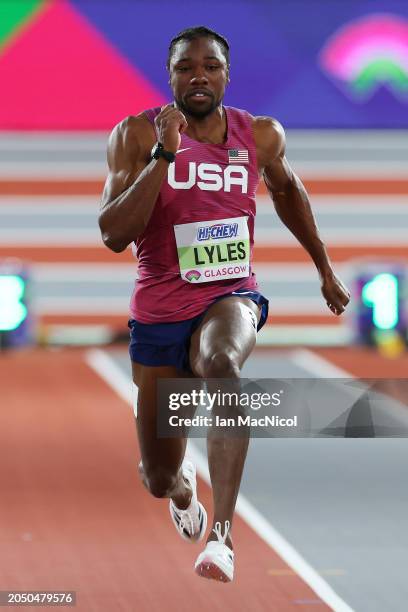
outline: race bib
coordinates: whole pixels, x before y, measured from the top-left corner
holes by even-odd
[[[249,277],[250,249],[249,233],[247,221],[249,217],[245,216],[214,221],[208,221],[184,224],[174,226],[181,278],[189,283],[201,283],[227,279]]]

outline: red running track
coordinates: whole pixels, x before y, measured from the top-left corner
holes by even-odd
[[[277,612],[330,609],[315,594],[250,527],[237,516],[234,525],[234,538],[236,551],[236,580],[230,585],[219,584],[199,578],[193,573],[193,565],[202,545],[189,545],[178,537],[170,521],[166,501],[154,499],[147,494],[137,477],[138,451],[132,410],[109,389],[84,362],[84,353],[79,350],[34,350],[0,355],[1,408],[0,415],[0,438],[2,454],[0,465],[1,502],[0,509],[0,590],[77,590],[77,610],[84,612],[160,612],[164,610],[184,612],[225,611]],[[204,482],[199,481],[199,496],[210,511],[210,489]]]

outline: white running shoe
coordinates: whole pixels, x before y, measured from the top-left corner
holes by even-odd
[[[223,536],[221,532],[221,523],[217,522],[213,531],[217,534],[218,541],[212,541],[208,542],[205,549],[198,557],[195,564],[195,572],[199,575],[206,578],[224,582],[229,582],[233,580],[234,568],[234,553],[225,543],[230,526],[230,522],[225,520],[225,530]]]
[[[191,542],[195,542],[201,540],[205,533],[207,525],[207,514],[205,508],[197,499],[196,469],[193,463],[188,460],[184,460],[182,466],[182,472],[183,476],[190,484],[192,491],[192,495],[190,505],[184,510],[177,508],[172,500],[170,500],[169,508],[171,517],[174,524],[181,537]]]

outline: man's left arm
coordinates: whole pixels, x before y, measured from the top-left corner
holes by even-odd
[[[324,244],[320,237],[317,225],[312,211],[307,193],[301,181],[292,170],[285,156],[285,135],[282,127],[277,121],[267,118],[257,118],[254,124],[254,131],[257,148],[259,164],[263,172],[265,183],[279,217],[307,251],[315,264],[319,274],[322,293],[330,310],[337,315],[343,313],[350,298],[350,293],[342,282],[335,274]]]

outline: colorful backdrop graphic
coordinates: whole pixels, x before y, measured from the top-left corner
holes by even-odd
[[[19,2],[15,0],[4,0],[0,6],[0,49],[3,53],[6,44],[12,42],[15,36],[21,33],[22,28],[32,20],[34,15],[44,6],[44,0],[20,0]]]
[[[122,117],[170,100],[167,72],[165,68],[169,39],[184,27],[203,23],[223,33],[230,40],[232,57],[231,82],[225,101],[229,104],[246,108],[252,113],[276,116],[288,128],[373,127],[408,128],[408,4],[398,0],[339,2],[289,0],[284,3],[276,1],[231,1],[207,2],[204,9],[198,2],[113,0],[2,0],[0,7],[0,80],[3,94],[0,110],[0,129],[68,129],[108,130]]]
[[[321,63],[323,68],[335,78],[346,84],[346,89],[354,99],[363,101],[373,96],[379,87],[386,87],[396,96],[408,101],[408,21],[391,15],[383,14],[369,16],[345,26],[329,40],[321,55]]]

